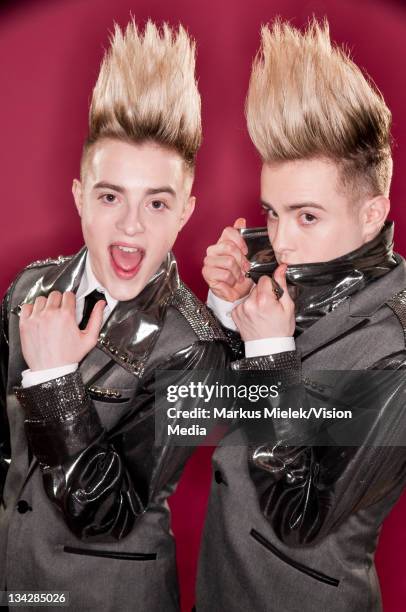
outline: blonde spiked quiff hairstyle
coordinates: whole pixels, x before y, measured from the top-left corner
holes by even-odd
[[[247,123],[250,136],[264,163],[325,157],[338,163],[343,184],[355,199],[365,196],[389,195],[392,172],[391,141],[390,131],[391,114],[380,93],[352,61],[346,52],[331,43],[327,20],[320,24],[313,18],[304,33],[277,18],[270,29],[267,25],[261,28],[261,47],[253,64],[246,104]]]
[[[195,76],[195,44],[181,25],[176,32],[165,23],[160,31],[151,21],[147,22],[143,34],[139,31],[133,19],[123,33],[116,23],[110,47],[105,54],[93,92],[89,115],[89,135],[84,147],[83,159],[91,145],[103,138],[111,138],[133,143],[140,143],[150,140],[177,151],[190,168],[194,168],[196,154],[201,142],[201,104]]]

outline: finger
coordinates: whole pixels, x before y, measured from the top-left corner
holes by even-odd
[[[245,301],[239,305],[240,307],[240,316],[246,316],[244,317],[250,316],[253,312],[257,310],[258,292],[257,285],[254,284],[251,290],[249,295]]]
[[[287,264],[280,264],[276,269],[273,276],[275,280],[283,289],[287,289],[286,274],[287,268]]]
[[[225,255],[221,256],[207,256],[204,260],[204,274],[206,278],[210,279],[213,272],[217,269],[221,269],[226,270],[232,273],[237,281],[242,281],[245,277],[245,270],[242,269],[241,266],[232,255]]]
[[[229,241],[234,242],[241,251],[245,255],[249,252],[246,244],[238,229],[233,227],[229,226],[224,229],[218,242],[220,243],[225,241]]]
[[[279,297],[274,285],[274,281],[270,277],[266,276],[262,276],[259,280],[257,286],[257,297],[256,306],[259,312],[269,312],[270,309],[275,307],[278,303]]]
[[[106,300],[99,300],[94,306],[87,325],[84,331],[90,338],[94,339],[98,337],[103,321],[103,314],[106,304]]]
[[[206,274],[206,269],[203,272],[204,277],[210,288],[214,287],[216,283],[221,282],[226,283],[230,287],[234,287],[239,280],[241,275],[236,276],[229,270],[222,268],[217,268],[217,267],[210,270],[209,274]]]
[[[240,296],[236,294],[236,291],[227,284],[220,281],[216,281],[218,282],[213,283],[211,287],[210,287],[212,291],[215,291],[215,294],[225,300],[231,302],[233,302]]]
[[[244,273],[250,269],[250,263],[247,259],[239,246],[234,242],[230,240],[225,240],[209,247],[206,252],[207,256],[214,257],[228,256],[234,258],[238,265]]]
[[[246,219],[241,217],[237,218],[233,225],[234,228],[238,230],[241,229],[245,229],[246,227]],[[239,231],[240,237],[241,237],[244,244],[243,253],[246,255],[248,252],[248,248],[245,241],[242,237],[241,233]]]
[[[62,294],[58,291],[52,291],[48,296],[45,308],[48,309],[52,309],[59,308],[61,304],[62,298]]]
[[[25,304],[21,306],[20,313],[20,319],[24,319],[28,318],[31,314],[33,310],[33,304]]]
[[[292,303],[292,300],[289,294],[288,289],[287,282],[286,278],[287,264],[280,264],[277,268],[274,273],[274,278],[275,280],[283,290],[283,294],[280,298],[280,302],[285,306]]]
[[[38,314],[43,311],[46,305],[47,299],[43,296],[38,296],[35,300],[33,307],[32,314]]]
[[[61,307],[66,310],[72,314],[76,314],[76,295],[72,292],[68,291],[63,293],[62,298]]]
[[[237,229],[241,229],[246,228],[246,219],[244,218],[237,218],[233,225],[233,227]]]
[[[257,292],[262,293],[260,292],[268,293],[270,290],[272,293],[272,283],[270,277],[269,277],[265,275],[261,275],[258,280],[256,287]]]
[[[265,275],[264,275],[259,278],[256,288],[258,298],[269,298],[273,300],[277,300],[277,298],[271,278]]]

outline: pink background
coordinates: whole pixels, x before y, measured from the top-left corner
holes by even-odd
[[[238,3],[232,0],[202,2],[149,0],[104,2],[100,0],[52,0],[23,1],[3,2],[0,12],[1,145],[0,149],[1,193],[0,291],[4,292],[16,273],[31,260],[75,252],[82,244],[80,228],[70,192],[72,179],[77,176],[81,145],[86,135],[87,111],[91,90],[113,21],[125,25],[131,13],[141,25],[149,17],[157,21],[182,22],[199,43],[197,69],[203,104],[204,141],[199,157],[195,188],[198,204],[194,217],[180,237],[176,249],[183,278],[202,299],[206,290],[200,274],[201,263],[207,245],[215,241],[224,225],[232,223],[236,216],[245,215],[251,225],[262,224],[258,206],[259,162],[246,133],[243,108],[251,61],[258,46],[260,24],[279,14],[301,27],[312,14],[329,17],[333,38],[348,45],[356,62],[365,68],[380,88],[393,112],[393,125],[395,170],[392,192],[392,217],[396,222],[397,251],[406,256],[406,215],[403,202],[406,179],[403,169],[406,161],[406,94],[404,74],[406,29],[406,4],[400,0],[377,0],[339,1],[254,0]],[[197,552],[210,480],[210,449],[199,449],[189,463],[176,493],[171,500],[174,530],[177,538],[179,567],[184,611],[192,606]],[[403,569],[406,559],[404,519],[406,500],[405,495],[385,522],[377,556],[385,612],[403,612],[406,608],[406,577]]]

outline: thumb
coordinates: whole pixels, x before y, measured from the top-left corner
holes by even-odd
[[[84,331],[89,337],[93,339],[98,337],[103,321],[103,314],[106,304],[106,300],[99,300],[94,306],[92,311],[87,325]]]
[[[239,229],[246,228],[246,219],[244,218],[237,218],[233,226],[235,229]]]
[[[274,273],[273,277],[276,282],[281,288],[283,290],[283,294],[280,299],[286,298],[286,295],[290,299],[287,285],[286,276],[287,264],[280,264],[276,269]]]

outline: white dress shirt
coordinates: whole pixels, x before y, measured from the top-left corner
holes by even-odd
[[[89,252],[86,258],[85,268],[76,294],[76,321],[79,325],[83,315],[84,305],[86,296],[95,290],[97,290],[104,294],[107,304],[103,313],[103,324],[114,309],[117,303],[101,285],[97,280],[92,269]],[[77,363],[67,365],[43,370],[32,371],[29,369],[22,371],[22,387],[28,387],[42,383],[71,373],[77,370],[79,364]]]
[[[246,358],[276,354],[287,351],[294,351],[296,347],[295,342],[293,337],[273,337],[244,342]],[[247,297],[242,298],[233,302],[226,301],[216,296],[209,289],[207,301],[207,304],[213,311],[216,316],[225,327],[234,331],[238,331],[236,326],[231,316],[232,309],[244,301]]]

